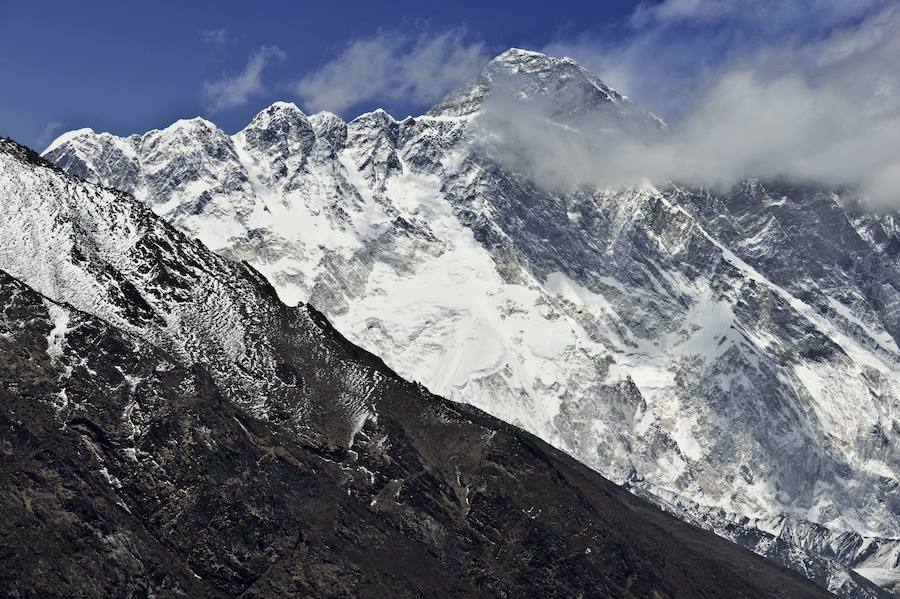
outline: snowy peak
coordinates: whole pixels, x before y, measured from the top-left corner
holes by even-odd
[[[349,127],[357,131],[373,131],[384,132],[393,130],[395,131],[398,125],[398,121],[392,116],[384,110],[379,108],[373,111],[365,113],[355,118],[349,123]]]
[[[62,134],[41,155],[73,174],[93,182],[98,182],[130,192],[134,190],[140,170],[137,153],[140,137],[134,136],[123,138],[107,133],[95,133],[92,129],[87,128]]]
[[[179,119],[161,131],[172,134],[186,131],[191,132],[195,131],[207,133],[218,132],[222,130],[214,123],[199,116],[187,119]]]
[[[40,155],[44,155],[52,151],[56,148],[75,139],[83,135],[93,135],[94,133],[93,129],[89,128],[82,128],[75,130],[66,132],[62,134],[55,139],[50,144]]]
[[[384,110],[379,109],[361,115],[347,125],[347,141],[353,160],[358,168],[379,187],[385,177],[402,170],[401,162],[396,150],[400,129],[400,123]]]
[[[152,206],[172,199],[173,195],[183,191],[185,182],[198,179],[207,180],[223,178],[223,174],[233,179],[242,177],[235,149],[229,136],[211,121],[198,117],[190,119],[181,119],[162,129],[153,130],[141,135],[121,137],[107,133],[96,133],[88,129],[64,134],[45,151],[43,156],[72,174],[131,193],[138,193],[143,187],[154,190],[151,194],[138,194]]]
[[[570,114],[592,110],[599,105],[628,102],[623,96],[605,84],[589,71],[570,58],[556,58],[537,52],[511,48],[490,61],[478,78],[460,90],[451,94],[427,113],[433,116],[465,116],[480,110],[488,97],[498,94],[508,95],[522,101],[531,101],[537,98],[545,98],[556,105],[559,114]]]
[[[299,128],[308,128],[309,120],[302,110],[293,103],[280,101],[274,103],[260,112],[254,117],[243,131],[252,130],[261,130],[288,131]]]
[[[549,62],[555,60],[545,54],[535,51],[512,47],[493,58],[491,63],[496,63],[515,64],[532,61],[540,61]]]
[[[615,96],[619,95],[608,88],[586,69],[569,57],[557,58],[533,51],[512,48],[495,57],[487,66],[485,72],[495,76],[502,71],[528,75],[541,74],[548,80],[556,79],[564,80],[577,76],[581,76],[611,92]]]
[[[302,111],[295,103],[286,101],[275,101],[266,109],[260,112],[257,116],[264,113],[291,112],[303,114]]]
[[[255,116],[248,126],[235,137],[242,137],[249,150],[265,154],[270,158],[279,158],[283,160],[293,155],[307,155],[312,149],[316,136],[309,118],[293,103],[276,102]]]
[[[143,176],[134,191],[161,215],[177,208],[193,213],[219,208],[208,205],[214,204],[213,195],[217,198],[220,205],[225,206],[230,202],[224,197],[247,184],[247,176],[231,138],[217,126],[201,118],[179,120],[162,130],[152,131],[142,136],[137,146]]]
[[[181,119],[161,130],[152,130],[140,138],[140,149],[143,154],[152,154],[156,152],[165,152],[169,154],[176,152],[198,153],[205,153],[216,158],[224,158],[234,154],[228,143],[229,137],[226,133],[213,123],[200,117],[189,119]]]
[[[294,136],[298,134],[305,135],[312,131],[309,119],[293,102],[276,102],[258,113],[244,129],[245,132],[263,132],[273,138],[277,136]]]
[[[345,121],[333,113],[325,111],[311,115],[309,119],[314,132],[320,144],[327,144],[332,150],[337,151],[344,147],[347,137],[347,125]]]

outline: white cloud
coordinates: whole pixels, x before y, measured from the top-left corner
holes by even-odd
[[[684,21],[708,21],[717,20],[734,11],[736,2],[730,2],[726,0],[666,0],[658,4],[643,3],[638,6],[632,15],[630,20],[631,24],[637,27],[643,27],[653,23]]]
[[[57,134],[63,127],[64,123],[57,121],[52,121],[47,123],[41,133],[36,140],[35,147],[41,149],[46,148],[50,142],[56,138]]]
[[[423,105],[435,102],[449,91],[476,75],[489,59],[483,44],[468,40],[464,30],[454,29],[437,34],[413,36],[398,32],[380,32],[372,37],[354,41],[328,63],[296,84],[295,89],[305,108],[314,111],[327,109],[336,112],[342,112],[362,102],[375,99],[382,102],[401,101]]]
[[[809,28],[834,26],[859,15],[869,8],[884,4],[883,0],[855,0],[851,3],[844,0],[794,0],[788,3],[781,0],[756,0],[749,2],[742,0],[666,0],[656,3],[641,3],[630,17],[630,24],[637,28],[665,25],[690,24],[719,24],[730,21],[751,27],[758,31],[786,31],[792,27]]]
[[[653,7],[642,7],[632,16],[632,35],[615,45],[586,38],[557,42],[547,49],[550,53],[572,55],[644,106],[661,111],[672,124],[667,131],[594,134],[605,124],[592,117],[568,124],[574,131],[551,124],[538,104],[526,108],[500,99],[493,100],[482,121],[488,132],[482,139],[486,149],[509,166],[529,171],[538,182],[548,186],[629,184],[643,181],[730,185],[745,177],[779,178],[857,187],[876,200],[900,205],[900,73],[900,7],[884,2],[841,3],[828,1],[738,3],[721,0],[668,0]],[[761,6],[772,8],[767,17],[757,13]]]
[[[676,118],[721,77],[733,70],[751,68],[771,76],[791,72],[813,73],[823,47],[837,44],[828,38],[844,36],[847,30],[857,31],[857,35],[866,36],[875,31],[878,19],[897,7],[893,0],[794,0],[787,2],[780,0],[665,0],[659,3],[639,5],[629,19],[630,29],[622,40],[585,35],[572,39],[560,39],[548,45],[544,51],[554,55],[568,55],[595,71],[610,85],[671,118]]]
[[[251,54],[243,71],[233,76],[225,76],[216,82],[205,82],[203,86],[203,94],[207,102],[209,110],[213,112],[243,105],[253,96],[265,93],[265,88],[262,81],[262,73],[266,66],[274,60],[280,61],[285,59],[286,55],[282,50],[275,46],[262,46]]]
[[[201,40],[205,43],[215,46],[221,46],[226,44],[229,38],[229,34],[226,28],[219,28],[217,29],[207,29],[200,32]]]

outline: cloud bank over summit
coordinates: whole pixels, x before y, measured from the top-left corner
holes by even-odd
[[[540,113],[518,110],[513,119],[509,107],[500,102],[487,120],[526,144],[523,168],[543,160],[534,177],[546,185],[569,184],[621,185],[642,180],[728,185],[747,177],[792,179],[858,187],[875,201],[896,204],[900,199],[900,164],[895,151],[900,145],[900,81],[893,66],[900,62],[900,6],[875,0],[850,4],[828,1],[740,3],[722,0],[669,0],[655,5],[642,5],[631,15],[628,36],[611,42],[589,37],[554,42],[543,50],[551,54],[571,56],[597,73],[607,83],[670,120],[670,129],[641,136],[608,134],[598,143],[595,124],[589,120],[567,124],[581,134],[542,123]],[[499,155],[509,161],[508,151]],[[585,151],[594,159],[584,160]]]
[[[490,99],[479,118],[489,152],[506,167],[528,172],[536,182],[547,188],[569,188],[587,185],[604,187],[669,182],[727,187],[747,178],[786,179],[839,186],[855,186],[878,203],[896,201],[900,182],[900,168],[895,151],[900,143],[900,119],[894,111],[884,114],[863,110],[852,99],[834,90],[818,90],[806,79],[793,75],[766,81],[750,70],[732,72],[715,83],[689,112],[667,128],[639,131],[610,129],[602,115],[585,115],[562,126],[547,118],[538,103],[524,104],[498,94]]]

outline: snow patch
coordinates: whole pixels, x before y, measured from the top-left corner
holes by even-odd
[[[45,300],[45,305],[53,327],[49,333],[47,339],[47,353],[53,364],[57,363],[63,354],[66,331],[67,333],[70,318],[68,310],[55,303]]]

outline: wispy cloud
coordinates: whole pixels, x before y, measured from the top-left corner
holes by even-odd
[[[851,3],[826,0],[785,3],[767,0],[751,3],[722,0],[668,0],[639,8],[630,18],[630,35],[616,43],[588,38],[558,41],[547,49],[549,53],[572,56],[598,72],[605,80],[645,106],[663,113],[672,124],[667,131],[651,131],[641,135],[595,134],[603,125],[587,117],[565,129],[552,125],[539,110],[524,110],[498,100],[485,124],[504,130],[504,136],[492,136],[490,149],[513,166],[525,168],[547,185],[575,184],[620,185],[644,180],[727,185],[747,177],[792,179],[858,187],[872,198],[897,205],[900,195],[900,76],[893,65],[900,64],[900,7],[889,1],[867,0]]]
[[[641,4],[631,15],[624,38],[616,39],[585,35],[572,39],[561,39],[546,46],[547,53],[570,56],[594,70],[610,85],[672,118],[677,118],[724,75],[739,69],[751,69],[768,78],[787,73],[815,76],[817,67],[815,52],[855,29],[863,35],[875,32],[878,15],[896,4],[890,0],[797,0],[790,2],[775,0],[740,1],[736,0],[666,0],[662,2]]]
[[[274,61],[281,61],[286,58],[286,54],[276,46],[262,46],[251,54],[243,71],[235,75],[225,76],[220,80],[212,82],[205,82],[203,86],[203,93],[210,111],[214,112],[239,106],[248,102],[251,97],[265,93],[265,87],[262,80],[262,74],[267,65]]]
[[[739,0],[664,0],[660,2],[642,2],[634,11],[629,20],[631,25],[638,29],[670,25],[719,25],[731,23],[747,29],[751,28],[763,34],[792,30],[811,31],[835,26],[857,17],[870,8],[886,4],[881,0],[857,0],[850,2],[843,0],[796,0],[789,2],[774,0],[757,0],[750,2]]]
[[[35,147],[41,149],[45,148],[56,138],[58,133],[63,128],[64,123],[57,121],[52,121],[47,123],[41,133],[37,138],[35,142]]]
[[[294,88],[306,109],[342,112],[369,99],[384,102],[403,101],[423,105],[436,101],[449,91],[478,73],[489,58],[482,43],[468,39],[467,33],[459,28],[438,33],[414,36],[396,31],[382,31],[372,37],[356,40],[343,49],[337,56],[318,70],[299,81]]]
[[[201,39],[204,43],[216,46],[223,46],[229,41],[229,33],[227,29],[223,28],[219,28],[217,29],[206,29],[201,31],[200,34]]]

